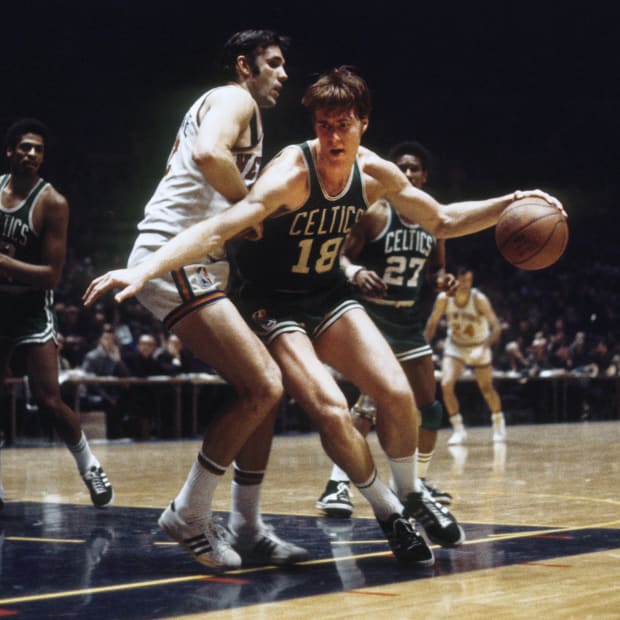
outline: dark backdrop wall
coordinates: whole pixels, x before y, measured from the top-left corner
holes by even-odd
[[[77,255],[91,254],[99,271],[125,261],[144,204],[158,180],[180,119],[191,101],[211,84],[213,58],[229,34],[245,27],[274,27],[293,36],[288,62],[290,80],[276,109],[265,113],[268,157],[285,144],[309,137],[311,128],[299,102],[305,86],[319,73],[337,64],[353,64],[365,75],[373,92],[374,108],[365,144],[384,153],[397,140],[416,138],[428,145],[435,157],[430,189],[441,200],[480,197],[520,188],[541,187],[561,197],[571,218],[571,242],[567,256],[617,259],[615,247],[615,214],[619,185],[617,180],[620,88],[617,42],[618,9],[590,3],[577,12],[557,3],[494,2],[376,3],[367,8],[358,3],[294,2],[173,2],[161,7],[152,2],[35,2],[31,0],[3,8],[2,35],[3,95],[0,99],[0,125],[4,128],[18,116],[35,115],[50,125],[56,137],[45,173],[68,197],[72,207],[71,242]],[[452,255],[500,261],[490,232],[449,243]]]

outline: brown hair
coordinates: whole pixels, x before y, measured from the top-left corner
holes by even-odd
[[[330,110],[339,109],[352,109],[360,119],[369,117],[371,109],[371,100],[368,86],[364,79],[355,73],[351,66],[340,66],[333,69],[323,75],[308,87],[302,99],[302,103],[313,115],[316,110],[321,108]]]

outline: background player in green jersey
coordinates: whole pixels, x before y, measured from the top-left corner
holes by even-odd
[[[361,300],[365,308],[391,346],[409,381],[421,414],[417,460],[417,473],[433,497],[445,505],[451,503],[451,496],[426,482],[426,473],[435,448],[438,433],[443,417],[443,407],[436,397],[436,386],[431,348],[424,337],[424,323],[420,313],[419,304],[426,281],[435,289],[451,293],[456,287],[456,278],[445,271],[445,240],[435,238],[419,226],[401,217],[388,201],[382,199],[369,208],[353,228],[345,240],[340,262],[350,281],[359,288]],[[393,147],[389,157],[407,177],[414,187],[422,188],[428,180],[430,156],[426,148],[417,142],[403,142]],[[316,506],[331,517],[349,517],[353,511],[347,474],[335,464],[326,487]],[[366,394],[361,394],[351,410],[354,426],[366,437],[376,421],[376,405]]]
[[[0,378],[3,382],[12,359],[16,376],[27,375],[31,391],[40,413],[47,417],[74,457],[80,474],[88,488],[93,502],[98,507],[108,506],[113,501],[113,490],[99,462],[92,452],[81,428],[79,416],[63,402],[59,388],[56,319],[53,308],[53,290],[59,283],[65,261],[69,213],[68,200],[38,174],[43,163],[48,132],[46,126],[36,119],[21,119],[7,130],[6,149],[10,172],[0,177],[0,323],[2,327],[0,338]],[[0,504],[2,500],[2,486],[0,481]]]

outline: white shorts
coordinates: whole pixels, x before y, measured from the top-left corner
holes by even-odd
[[[138,300],[169,329],[182,318],[202,307],[226,297],[225,291],[228,282],[229,264],[223,251],[217,255],[205,257],[204,262],[185,266],[175,271],[149,281],[137,296]],[[137,238],[128,260],[128,267],[134,266],[145,260],[167,241],[169,237],[156,233],[150,232],[140,234]]]
[[[449,339],[445,341],[444,357],[450,357],[458,359],[468,366],[475,367],[483,367],[492,364],[492,353],[491,348],[482,344],[469,346],[464,346],[455,344]]]

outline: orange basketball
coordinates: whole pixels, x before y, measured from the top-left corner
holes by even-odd
[[[495,236],[497,247],[506,260],[516,267],[526,270],[536,270],[545,268],[555,263],[563,254],[567,245],[569,235],[566,215],[539,197],[527,197],[515,201],[503,211],[495,227]]]

